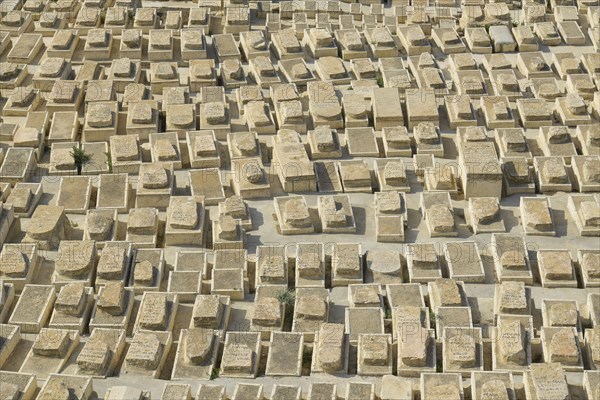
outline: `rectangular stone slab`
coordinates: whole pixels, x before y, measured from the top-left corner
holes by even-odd
[[[9,324],[20,326],[22,333],[37,333],[43,327],[50,315],[56,296],[56,292],[54,286],[48,285],[25,285],[25,286],[9,320]]]

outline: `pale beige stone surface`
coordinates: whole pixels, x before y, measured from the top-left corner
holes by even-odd
[[[476,1],[367,1],[217,2],[127,2],[31,0],[6,4],[0,23],[0,84],[3,100],[0,128],[0,322],[11,335],[0,352],[0,398],[76,398],[387,399],[536,399],[595,398],[599,310],[597,241],[600,230],[598,143],[598,9],[594,1],[480,4]],[[91,155],[78,173],[72,146]],[[444,335],[454,328],[467,332],[462,336]],[[47,340],[59,328],[55,343]]]

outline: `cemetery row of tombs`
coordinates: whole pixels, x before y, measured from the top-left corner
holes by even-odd
[[[163,399],[310,400],[600,400],[600,32],[599,0],[503,2],[435,0],[247,1],[23,0],[0,4],[0,399],[88,400]]]
[[[271,377],[332,376],[382,377],[379,390],[381,399],[413,399],[413,391],[423,399],[462,399],[463,391],[473,399],[487,398],[482,393],[508,399],[568,398],[569,393],[586,394],[590,400],[597,394],[600,362],[600,293],[590,291],[584,304],[570,298],[544,298],[539,305],[532,295],[531,276],[524,250],[514,243],[499,259],[503,273],[499,283],[486,285],[494,292],[490,300],[469,296],[467,283],[477,281],[477,262],[461,263],[462,275],[444,279],[434,244],[411,244],[404,255],[392,250],[371,250],[362,258],[359,244],[332,244],[328,250],[320,243],[296,244],[293,252],[282,246],[259,246],[254,260],[243,250],[182,250],[177,253],[174,269],[167,274],[163,249],[141,248],[133,251],[131,242],[106,242],[98,257],[96,242],[62,240],[54,261],[53,284],[29,284],[36,268],[42,268],[38,243],[5,244],[2,253],[2,294],[0,374],[3,395],[13,393],[30,399],[39,382],[46,381],[40,398],[57,399],[72,391],[86,400],[92,391],[92,379],[114,376],[201,381],[198,398],[222,398],[225,388],[206,382],[211,379]],[[540,250],[537,256],[540,274],[547,287],[573,287],[577,282],[569,251]],[[586,284],[598,288],[598,250],[580,252],[581,272],[597,277]],[[237,384],[233,399],[262,399],[261,380]],[[374,382],[350,382],[346,399],[374,398]],[[308,399],[334,398],[337,385],[314,383]],[[108,399],[146,396],[142,390],[117,386],[105,394]],[[281,384],[272,388],[274,398],[299,398],[300,388]],[[190,384],[175,384],[164,387],[173,397],[191,399]],[[232,316],[245,298],[247,319]],[[568,384],[566,373],[584,377],[578,385]],[[475,303],[487,301],[491,310]],[[505,234],[503,239],[522,240]],[[463,247],[471,242],[453,242]]]
[[[171,196],[167,207],[134,207],[121,213],[115,208],[89,208],[85,215],[65,211],[65,206],[38,204],[31,216],[15,217],[0,254],[2,351],[0,358],[2,386],[24,395],[46,380],[81,391],[83,399],[92,388],[91,377],[144,377],[197,382],[199,394],[213,398],[221,378],[258,378],[258,383],[240,384],[238,399],[261,397],[261,379],[268,377],[331,376],[384,377],[381,381],[360,382],[360,397],[376,391],[389,399],[420,393],[421,399],[468,394],[477,400],[477,390],[526,398],[533,391],[544,400],[549,378],[563,393],[593,393],[598,378],[600,293],[600,252],[591,241],[572,258],[570,249],[547,246],[531,252],[529,239],[556,233],[533,225],[508,233],[505,226],[480,220],[480,232],[464,238],[445,230],[415,243],[389,243],[387,247],[351,242],[357,225],[340,224],[336,213],[326,212],[323,202],[347,203],[350,195],[317,196],[317,210],[308,207],[303,195],[282,196],[265,202],[274,219],[267,222],[278,237],[303,238],[280,246],[259,245],[248,255],[246,238],[254,232],[257,214],[249,211],[256,202],[234,195],[208,208],[202,196]],[[386,216],[386,209],[399,210],[414,193],[386,191],[366,195],[375,202],[372,217]],[[526,197],[544,203],[529,210],[512,208],[524,218],[538,213],[536,207],[548,212],[548,198]],[[336,391],[336,384],[322,385],[314,382],[315,400],[322,391]],[[136,389],[117,387],[113,398],[132,395]],[[275,396],[289,396],[290,387],[272,388]],[[164,389],[187,392],[192,389],[184,384]],[[53,399],[56,393],[51,385],[42,391]],[[337,382],[340,398],[347,382]],[[565,379],[577,375],[575,387]],[[431,215],[419,224],[425,230]],[[323,239],[316,241],[315,226]],[[487,200],[476,196],[468,202]],[[237,209],[236,219],[227,213]],[[572,235],[582,240],[573,226]],[[64,177],[63,182],[82,177]]]

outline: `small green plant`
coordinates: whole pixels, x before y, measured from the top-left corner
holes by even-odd
[[[81,175],[83,165],[87,164],[91,159],[91,156],[84,151],[84,150],[79,148],[75,146],[73,146],[71,151],[70,154],[74,161],[77,171],[77,175]]]
[[[214,380],[218,378],[219,378],[221,370],[219,369],[221,368],[213,368],[211,372],[210,379],[210,380]]]
[[[390,308],[386,308],[385,313],[385,318],[388,319],[392,319],[393,315],[392,310]]]
[[[379,76],[377,79],[377,85],[380,87],[384,87],[383,77]]]
[[[112,173],[113,168],[112,161],[112,156],[110,152],[106,152],[104,153],[106,157],[106,161],[108,168],[109,173]]]
[[[78,227],[78,223],[73,221],[71,221],[71,225],[73,228],[77,228]]]
[[[433,311],[429,311],[429,320],[431,324],[435,324],[436,320],[436,315]]]
[[[280,304],[287,305],[292,305],[294,302],[295,298],[295,294],[293,291],[289,290],[285,290],[278,295],[277,298]]]

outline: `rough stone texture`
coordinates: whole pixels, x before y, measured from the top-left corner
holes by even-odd
[[[378,194],[377,201],[377,208],[381,213],[388,214],[396,214],[400,212],[402,208],[402,201],[400,196],[398,192],[392,191],[387,192],[382,192]]]
[[[70,283],[63,287],[60,292],[55,303],[55,309],[60,312],[71,315],[78,316],[81,314],[86,304],[86,296],[84,285],[83,283]]]
[[[586,159],[583,166],[583,177],[585,182],[594,183],[600,183],[600,159],[596,158],[597,159]]]
[[[23,277],[27,273],[28,263],[26,258],[23,253],[14,251],[7,251],[1,253],[0,260],[0,274],[7,277],[12,277],[16,278]]]
[[[217,328],[219,322],[223,313],[223,306],[219,297],[215,295],[204,295],[202,296],[197,296],[192,315],[193,322],[195,327]]]
[[[122,38],[121,37],[122,42],[126,44],[128,46],[126,47],[134,48],[138,47],[141,39],[140,32],[141,31],[130,29],[123,31]]]
[[[186,128],[195,127],[195,117],[194,108],[186,104],[171,104],[168,109],[168,121],[176,127],[179,128]]]
[[[366,365],[381,366],[387,365],[390,349],[388,343],[388,339],[386,336],[368,335],[364,335],[361,342],[362,346],[360,349],[362,358]]]
[[[94,47],[106,47],[108,43],[108,38],[107,31],[103,29],[91,29],[88,33],[86,42],[89,46]]]
[[[87,217],[86,221],[89,235],[90,235],[90,239],[102,241],[111,239],[111,233],[112,233],[115,221],[111,212],[94,212],[94,210],[90,210]]]
[[[55,269],[62,275],[75,279],[85,277],[90,273],[95,263],[95,244],[91,241],[63,241],[60,245],[55,263]]]
[[[110,351],[107,344],[100,340],[89,340],[84,346],[77,358],[77,364],[81,372],[95,374],[101,374],[105,369],[110,359]]]
[[[218,235],[220,240],[234,240],[238,239],[238,226],[235,219],[234,219],[229,215],[224,215],[219,217],[219,230]]]
[[[524,202],[524,206],[527,217],[527,225],[537,230],[542,231],[551,231],[554,226],[551,214],[545,201],[527,201],[529,202]]]
[[[198,223],[198,204],[194,198],[174,198],[170,206],[169,214],[170,216],[170,226],[177,229],[194,229]]]
[[[543,269],[545,272],[546,279],[557,280],[565,280],[572,279],[573,271],[571,258],[568,252],[542,252],[538,254],[538,264],[543,265]]]
[[[254,358],[252,349],[247,346],[248,345],[235,343],[234,344],[227,346],[224,351],[222,359],[222,364],[225,370],[237,373],[250,373],[252,369]]]
[[[326,303],[318,296],[311,295],[301,298],[298,302],[297,309],[295,310],[297,317],[302,319],[317,320],[322,320],[326,317],[327,309]]]
[[[159,189],[167,187],[169,179],[166,169],[162,165],[156,164],[151,164],[153,165],[148,165],[144,171],[142,178],[142,184],[145,189]]]
[[[568,177],[565,170],[561,159],[557,157],[558,158],[551,158],[544,162],[543,167],[543,175],[546,180],[550,183],[557,184],[561,184],[568,183]]]
[[[307,227],[311,225],[310,215],[305,203],[302,199],[293,199],[286,202],[284,206],[284,218],[286,223],[292,226],[297,227]]]
[[[212,341],[207,339],[211,333],[209,330],[203,329],[190,329],[187,334],[187,338],[185,344],[185,357],[189,364],[196,365],[202,364],[210,354],[212,350]]]
[[[148,286],[152,284],[154,280],[154,267],[150,261],[145,260],[140,262],[135,265],[134,276],[134,282],[138,285],[144,285]]]
[[[456,386],[451,384],[445,385],[439,385],[432,388],[427,392],[431,398],[436,399],[453,400],[457,400],[461,398],[460,391]]]
[[[133,367],[149,370],[153,370],[158,367],[164,347],[157,336],[151,333],[140,332],[134,335],[134,336],[126,356],[126,362]]]
[[[405,337],[401,337],[399,343],[402,362],[406,365],[412,367],[423,367],[427,365],[430,342],[431,342],[429,335],[426,329],[419,327],[415,332]]]
[[[123,313],[125,305],[125,294],[124,287],[122,282],[108,282],[104,287],[98,298],[97,302],[97,306],[112,315],[119,315]]]
[[[18,400],[19,396],[20,396],[19,392],[19,388],[17,385],[7,382],[5,382],[1,385],[0,390],[0,395],[3,399],[14,400]]]
[[[449,357],[449,361],[453,364],[457,365],[462,368],[471,368],[477,366],[476,345],[473,337],[466,333],[462,333],[453,337],[448,340],[448,347],[446,356]]]
[[[241,196],[231,196],[226,199],[223,203],[224,207],[224,213],[233,217],[234,218],[244,219],[247,218],[247,210],[245,202]]]
[[[70,399],[70,390],[68,386],[62,381],[57,379],[51,381],[46,385],[43,393],[39,395],[38,399],[39,398],[43,400],[64,399]]]
[[[168,139],[157,139],[154,144],[154,150],[158,161],[177,161],[178,157],[177,152],[175,148]]]
[[[326,371],[338,371],[343,367],[344,347],[344,333],[340,326],[335,324],[322,324],[319,332],[318,355],[321,368]]]
[[[570,395],[564,373],[559,364],[555,363],[543,363],[541,364],[532,364],[531,369],[531,379],[537,398],[542,399],[569,399]]]
[[[268,298],[260,299],[256,302],[254,313],[252,320],[255,324],[262,326],[268,326],[277,327],[281,325],[281,306],[279,302],[276,298],[272,298]]]
[[[526,265],[526,261],[523,254],[522,250],[508,250],[503,252],[500,258],[500,262],[504,268],[515,270],[520,270],[525,269]]]
[[[226,122],[226,117],[225,108],[223,104],[219,103],[213,103],[208,103],[205,107],[207,123],[212,124],[220,124]]]
[[[147,294],[143,302],[140,311],[139,324],[140,328],[150,330],[165,330],[168,317],[168,300],[166,294]]]
[[[346,216],[344,210],[337,205],[335,199],[332,197],[323,197],[321,202],[322,218],[325,225],[329,227],[342,227],[346,226]]]
[[[462,296],[459,287],[455,281],[451,279],[439,278],[434,281],[435,289],[436,287],[435,293],[437,304],[441,306],[458,306],[462,305]]]
[[[502,326],[502,335],[499,341],[499,347],[501,351],[500,359],[504,362],[520,365],[525,365],[527,358],[527,356],[524,345],[525,345],[526,333],[521,324],[518,320],[507,320]]]
[[[406,399],[541,400],[594,397],[586,386],[597,382],[600,262],[598,251],[600,162],[598,9],[595,0],[538,2],[408,1],[193,1],[128,3],[124,0],[3,1],[0,24],[0,104],[0,323],[0,398],[86,399],[201,398],[285,398]],[[56,344],[44,337],[56,327],[81,331],[80,343],[66,359],[67,337],[56,333]],[[98,328],[128,337],[123,349],[94,336]],[[91,156],[79,176],[72,154],[73,144]],[[374,336],[358,347],[359,331],[390,336],[392,346]],[[303,349],[286,342],[289,333],[303,334]],[[301,377],[269,378],[279,371],[295,371],[301,366]],[[444,337],[444,331],[457,325],[467,333]],[[38,381],[25,373],[33,357]],[[256,375],[257,379],[235,387],[241,377]],[[90,381],[70,375],[105,376]],[[165,381],[186,378],[176,386]]]
[[[390,185],[405,185],[407,182],[407,178],[405,169],[403,163],[397,162],[387,162],[384,168],[384,178],[386,183]]]
[[[489,224],[496,221],[500,216],[500,210],[498,206],[497,202],[495,198],[476,198],[472,200],[475,217],[478,224]]]
[[[68,331],[58,329],[44,328],[37,337],[33,345],[33,352],[37,355],[47,357],[56,357],[61,358],[65,356],[71,343],[71,339]]]
[[[438,233],[444,233],[453,232],[455,228],[454,225],[454,219],[452,211],[446,206],[441,204],[435,204],[429,208],[427,216],[430,220],[435,232]]]
[[[506,386],[503,381],[499,380],[491,380],[484,383],[481,388],[481,400],[509,400],[509,395],[508,395]]]
[[[592,278],[600,278],[600,253],[586,253],[581,261],[582,269],[587,272],[588,276]]]
[[[215,142],[212,137],[213,136],[207,135],[202,135],[196,137],[194,141],[194,153],[199,157],[212,157],[217,155],[217,148]]]
[[[577,326],[579,317],[577,310],[572,303],[558,302],[560,303],[552,304],[548,312],[551,326]]]
[[[111,146],[114,153],[115,161],[137,161],[139,158],[139,151],[137,143],[133,137],[125,136],[120,137],[118,136],[112,136],[111,139]]]
[[[500,289],[500,310],[506,313],[521,313],[524,311],[526,315],[528,308],[528,299],[527,299],[525,286],[523,282],[512,281],[502,282]]]

